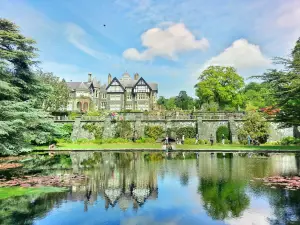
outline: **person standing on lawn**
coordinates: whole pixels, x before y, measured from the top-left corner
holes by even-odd
[[[197,144],[199,140],[199,134],[197,132],[195,139],[196,139],[195,144]]]
[[[210,136],[210,141],[212,147],[214,141],[213,138],[212,133]]]
[[[182,144],[184,144],[184,139],[185,139],[184,135],[182,135]]]
[[[248,133],[247,139],[248,145],[250,145],[252,140],[250,135]]]
[[[222,143],[224,146],[225,142],[225,136],[226,135],[222,134]]]

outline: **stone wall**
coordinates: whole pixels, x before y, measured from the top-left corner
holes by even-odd
[[[238,141],[238,137],[237,132],[239,127],[243,124],[243,120],[238,116],[229,115],[230,117],[216,117],[216,115],[211,115],[215,119],[207,119],[207,117],[204,118],[200,116],[194,119],[171,119],[170,117],[165,119],[147,119],[141,114],[135,114],[135,118],[131,115],[126,116],[122,117],[122,119],[130,122],[132,128],[136,133],[136,137],[144,137],[144,130],[145,126],[162,126],[165,131],[169,128],[194,127],[198,133],[200,139],[209,139],[211,133],[216,141],[216,132],[219,126],[228,126],[231,134],[231,139],[234,143]],[[115,137],[115,129],[118,122],[119,124],[119,120],[111,121],[111,117],[107,117],[103,120],[80,120],[80,118],[77,118],[74,123],[74,129],[71,137],[73,140],[81,138],[85,138],[94,139],[94,136],[82,128],[83,124],[91,122],[96,123],[104,127],[103,138],[111,138]],[[270,136],[269,141],[278,141],[285,137],[295,135],[295,130],[299,132],[299,129],[295,128],[288,128],[280,129],[278,123],[270,122]]]

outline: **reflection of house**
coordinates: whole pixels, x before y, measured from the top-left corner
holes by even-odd
[[[132,79],[128,73],[124,73],[120,79],[114,78],[109,74],[108,77],[108,85],[101,85],[99,81],[95,78],[92,78],[92,74],[88,74],[88,82],[66,82],[70,90],[70,101],[66,110],[73,111],[88,111],[90,108],[92,102],[96,109],[105,109],[113,111],[117,111],[125,109],[132,110],[140,110],[142,111],[154,109],[157,97],[158,87],[157,83],[150,83],[146,81],[136,73]]]
[[[117,205],[124,211],[132,206],[136,210],[149,199],[156,199],[158,195],[157,176],[154,170],[147,167],[144,167],[141,161],[135,161],[133,156],[128,162],[129,167],[119,166],[116,161],[118,160],[123,162],[122,159],[116,159],[114,154],[106,153],[88,154],[87,158],[85,154],[76,153],[72,153],[71,156],[72,163],[75,167],[76,171],[78,171],[78,166],[83,165],[88,161],[92,161],[96,158],[100,159],[97,165],[101,167],[94,170],[89,170],[86,175],[90,178],[83,183],[72,187],[72,191],[69,196],[69,200],[85,200],[85,210],[88,210],[88,204],[93,204],[99,196],[105,201],[105,208],[115,207]]]

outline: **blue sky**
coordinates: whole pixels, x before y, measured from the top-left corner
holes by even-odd
[[[25,35],[35,39],[40,50],[39,57],[43,69],[67,80],[80,81],[86,80],[89,71],[103,83],[107,83],[107,74],[111,73],[113,77],[119,77],[126,71],[132,75],[137,72],[148,81],[159,83],[159,95],[171,96],[177,95],[180,90],[186,90],[189,94],[194,95],[194,85],[199,74],[209,65],[223,65],[234,66],[244,78],[261,73],[266,69],[273,67],[270,60],[275,56],[286,56],[300,35],[300,0],[294,0],[164,0],[74,0],[70,1],[52,0],[0,0],[0,16],[11,20],[18,24]]]

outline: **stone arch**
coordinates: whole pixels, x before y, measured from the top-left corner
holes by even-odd
[[[88,111],[88,103],[86,102],[84,102],[83,106],[83,110],[86,111]]]
[[[81,102],[77,102],[77,110],[81,110],[82,108],[82,103]]]

